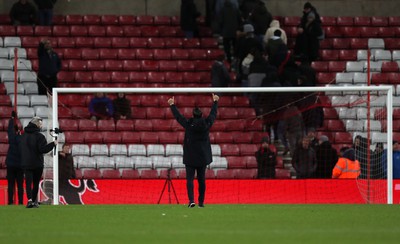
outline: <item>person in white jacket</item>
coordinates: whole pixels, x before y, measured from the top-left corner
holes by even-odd
[[[264,37],[264,45],[265,47],[268,43],[269,39],[273,37],[274,35],[275,30],[279,29],[281,32],[281,38],[285,45],[287,45],[287,38],[286,34],[284,30],[280,28],[280,22],[277,20],[273,20],[270,25],[270,26],[267,30]]]

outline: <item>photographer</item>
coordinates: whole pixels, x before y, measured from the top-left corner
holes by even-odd
[[[21,155],[21,162],[22,166],[25,171],[26,187],[26,192],[28,200],[27,208],[39,207],[37,200],[40,180],[43,172],[44,163],[44,159],[43,154],[50,152],[57,144],[57,140],[52,142],[48,143],[44,135],[40,133],[42,127],[43,120],[39,117],[33,117],[29,123],[24,129],[24,133],[21,138],[21,141],[19,147]]]
[[[18,193],[18,204],[23,204],[23,170],[21,166],[21,163],[19,149],[18,147],[20,142],[21,132],[18,127],[15,123],[16,117],[16,113],[13,111],[9,120],[8,129],[8,136],[9,148],[7,154],[6,161],[7,169],[8,191],[8,204],[11,205],[16,203],[16,198],[14,202],[14,195],[15,183],[17,183]]]

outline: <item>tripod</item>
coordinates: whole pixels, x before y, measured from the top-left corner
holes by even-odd
[[[169,168],[167,171],[167,179],[166,179],[162,190],[158,201],[157,204],[160,204],[161,199],[164,193],[167,186],[168,186],[168,192],[169,204],[171,204],[171,187],[176,201],[178,205],[179,203],[179,201],[177,197],[176,192],[174,188],[173,183],[171,179],[170,173],[172,169],[173,168]]]

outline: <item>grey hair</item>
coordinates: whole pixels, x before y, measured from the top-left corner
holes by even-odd
[[[35,124],[38,128],[40,126],[40,122],[41,122],[44,120],[40,117],[36,116],[35,117],[34,116],[30,122],[31,123]]]

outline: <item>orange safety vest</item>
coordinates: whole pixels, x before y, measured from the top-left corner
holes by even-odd
[[[353,161],[346,158],[339,158],[339,159],[335,166],[333,170],[332,177],[332,178],[349,179],[353,179],[357,178],[360,174],[360,164],[358,160]]]

